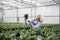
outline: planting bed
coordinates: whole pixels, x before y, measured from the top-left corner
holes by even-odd
[[[42,24],[42,26],[41,27],[36,29],[32,29],[32,28],[28,26],[28,27],[25,25],[21,23],[0,23],[0,40],[39,40],[36,38],[40,35],[42,40],[59,40],[60,38],[60,25],[58,24]]]

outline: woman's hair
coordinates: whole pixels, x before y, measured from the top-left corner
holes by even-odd
[[[42,23],[43,19],[43,15],[42,14],[38,14],[35,16],[40,16],[40,20]]]

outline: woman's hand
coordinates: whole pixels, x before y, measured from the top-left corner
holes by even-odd
[[[31,22],[27,19],[24,19],[26,23],[27,22]]]
[[[26,21],[28,19],[23,19]]]
[[[26,24],[26,22],[30,22],[29,23],[32,27],[32,22],[27,19],[24,19]]]
[[[29,20],[26,21],[31,22]]]
[[[29,22],[30,26],[32,26],[32,22],[28,20],[27,21]]]
[[[27,22],[27,19],[24,19],[25,23]]]

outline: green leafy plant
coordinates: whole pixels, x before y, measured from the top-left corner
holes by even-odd
[[[36,36],[29,36],[29,39],[27,40],[37,40]]]
[[[24,17],[26,19],[28,19],[28,14],[25,14]]]
[[[9,40],[13,38],[13,40],[17,38],[15,37],[21,37],[19,38],[16,39],[25,40],[36,40],[37,37],[36,37],[38,33],[39,36],[40,34],[43,38],[43,40],[51,40],[54,36],[55,40],[59,40],[60,39],[60,35],[58,35],[60,31],[60,25],[56,24],[52,25],[54,24],[43,24],[40,28],[36,29],[31,29],[28,25],[28,27],[22,25],[24,24],[21,23],[4,23],[0,24],[0,40],[5,40],[3,39],[8,40]],[[21,28],[22,28],[22,29],[21,30]],[[21,35],[22,35],[23,36],[21,36]],[[36,34],[36,33],[37,33],[37,34]]]

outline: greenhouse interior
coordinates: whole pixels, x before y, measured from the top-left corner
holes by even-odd
[[[60,40],[60,0],[0,0],[0,40]]]

